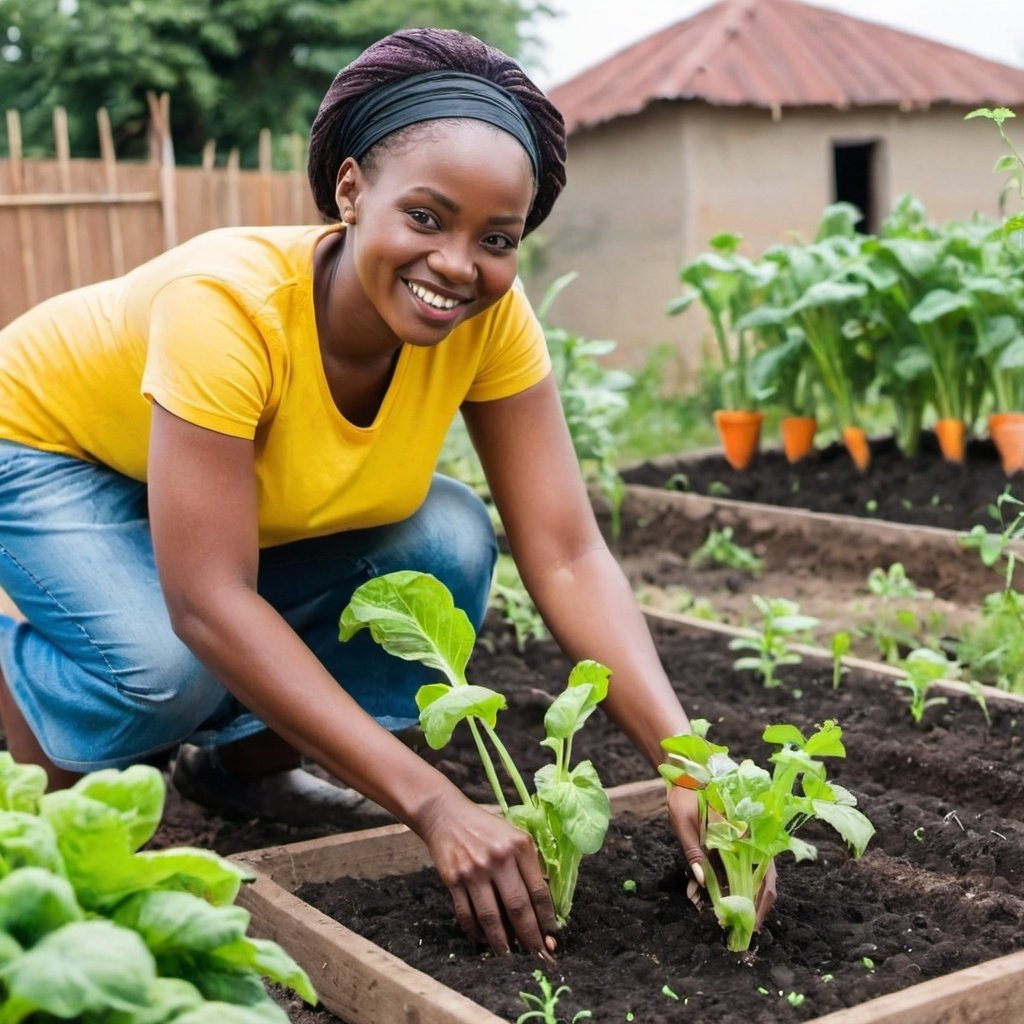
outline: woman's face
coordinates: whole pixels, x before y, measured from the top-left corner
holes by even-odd
[[[446,123],[428,123],[380,154],[367,173],[350,160],[340,168],[338,193],[340,213],[354,212],[354,222],[346,233],[344,262],[350,287],[354,279],[378,318],[397,341],[428,347],[443,340],[458,324],[490,307],[509,290],[517,274],[519,244],[534,190],[530,159],[517,141],[505,132],[483,123],[465,119]]]

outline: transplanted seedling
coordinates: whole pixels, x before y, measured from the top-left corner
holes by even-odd
[[[765,598],[754,594],[752,601],[762,617],[760,633],[752,637],[737,637],[729,642],[730,650],[747,650],[755,653],[737,659],[732,666],[737,670],[750,670],[760,674],[765,688],[772,688],[782,684],[776,673],[779,667],[801,663],[802,657],[792,649],[790,641],[805,634],[819,624],[819,619],[801,614],[796,603],[783,598]]]
[[[805,823],[814,818],[833,826],[859,858],[875,831],[868,818],[856,808],[856,798],[842,786],[827,782],[823,757],[845,757],[841,727],[829,719],[807,738],[791,723],[766,727],[762,738],[779,749],[769,757],[774,766],[770,773],[747,758],[739,763],[728,756],[728,749],[692,732],[662,740],[669,761],[659,769],[668,783],[697,789],[703,847],[715,852],[725,878],[720,878],[714,861],[706,861],[704,871],[708,894],[731,951],[742,952],[749,948],[756,925],[756,899],[775,856],[789,850],[797,860],[815,859],[817,848],[793,835]]]
[[[567,1018],[555,1015],[560,999],[571,992],[569,986],[563,984],[555,988],[541,970],[535,970],[532,975],[540,991],[541,995],[520,991],[519,998],[529,1008],[516,1019],[516,1024],[527,1024],[535,1021],[539,1024],[562,1024]],[[593,1015],[590,1010],[584,1009],[575,1013],[568,1024],[592,1019]]]
[[[754,554],[751,549],[736,542],[733,537],[733,530],[731,526],[725,526],[721,530],[711,529],[701,546],[694,551],[690,559],[691,563],[696,566],[706,565],[721,566],[737,569],[748,573],[756,578],[762,574],[764,566],[763,559]]]
[[[566,689],[549,705],[544,718],[546,737],[540,744],[554,752],[554,763],[541,767],[534,775],[535,793],[531,793],[495,729],[497,714],[507,706],[504,696],[488,688],[467,682],[465,669],[475,641],[475,632],[466,614],[456,607],[448,587],[429,574],[402,570],[372,579],[358,588],[340,618],[339,637],[345,642],[365,627],[389,654],[439,670],[448,681],[423,685],[415,696],[425,737],[432,750],[445,747],[458,723],[466,721],[503,817],[532,835],[544,864],[558,923],[568,920],[582,855],[595,853],[603,843],[610,818],[610,805],[593,764],[587,759],[570,768],[572,738],[608,692],[609,669],[593,661],[582,661],[571,670]],[[492,748],[514,788],[517,802],[509,802],[499,781]]]

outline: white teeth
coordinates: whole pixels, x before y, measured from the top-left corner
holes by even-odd
[[[415,295],[422,301],[434,308],[441,310],[450,310],[459,305],[459,300],[442,297],[423,287],[412,282],[406,282],[410,290]]]

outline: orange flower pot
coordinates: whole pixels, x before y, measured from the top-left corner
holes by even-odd
[[[988,417],[989,432],[1000,458],[1005,474],[1010,476],[1024,469],[1024,413],[1019,412],[994,413]]]
[[[846,448],[861,474],[866,472],[870,464],[870,449],[867,437],[863,428],[857,426],[843,427],[842,434],[843,441]]]
[[[714,414],[714,419],[727,462],[735,469],[744,470],[749,466],[758,449],[763,415],[759,412],[740,410],[717,410]]]
[[[943,457],[948,461],[960,463],[964,461],[965,445],[965,425],[962,420],[955,418],[942,418],[937,421],[934,428]]]
[[[791,416],[781,419],[780,426],[784,453],[789,463],[794,463],[812,453],[817,426],[816,418],[808,416]]]

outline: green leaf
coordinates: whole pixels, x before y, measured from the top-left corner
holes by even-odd
[[[89,773],[76,782],[72,788],[74,792],[107,805],[117,811],[125,827],[130,849],[134,852],[151,839],[161,819],[165,797],[165,785],[162,775],[156,768],[145,765],[133,765],[123,770],[109,769]]]
[[[819,757],[826,756],[845,758],[845,748],[842,742],[842,729],[833,720],[828,720],[820,726],[816,732],[810,736],[803,748],[808,755]]]
[[[790,724],[778,724],[769,726],[764,730],[762,737],[765,742],[779,745],[792,744],[802,748],[806,742],[804,736],[798,728]]]
[[[592,763],[588,761],[582,761],[574,767],[566,779],[559,779],[554,765],[543,766],[535,775],[536,797],[555,810],[564,834],[579,852],[585,855],[597,852],[603,843],[610,818],[610,803]]]
[[[19,958],[0,968],[0,978],[6,986],[9,1001],[62,1019],[76,1017],[90,1011],[114,1010],[129,1011],[146,1005],[149,991],[156,974],[153,958],[137,934],[106,921],[87,921],[68,924],[46,936]]]
[[[915,324],[933,323],[953,313],[969,311],[971,303],[968,297],[942,288],[937,288],[930,291],[910,310],[909,319]]]
[[[242,1006],[223,1002],[209,1001],[173,1019],[173,1024],[288,1024],[289,1019],[285,1011],[275,1004],[270,1002],[249,1006]]]
[[[64,925],[83,918],[83,913],[77,902],[73,888],[67,880],[40,867],[21,867],[0,880],[0,931],[9,933],[23,946],[33,946],[44,936]]]
[[[215,906],[189,893],[167,890],[151,890],[130,896],[118,906],[111,917],[115,922],[140,934],[149,949],[157,956],[173,953],[187,953],[212,950],[242,938],[248,926],[250,915],[244,908],[235,906]]]
[[[470,717],[478,717],[494,728],[498,713],[506,707],[506,699],[500,694],[487,688],[471,684],[453,687],[424,708],[420,715],[420,723],[429,746],[436,750],[442,749],[450,739],[453,731],[458,723]]]
[[[856,857],[861,857],[876,829],[862,812],[851,806],[815,800],[813,804],[815,817],[831,825],[850,847]]]
[[[0,751],[0,810],[19,811],[37,815],[40,801],[47,788],[47,774],[40,766],[16,763],[8,751]]]
[[[606,698],[609,686],[610,669],[595,661],[586,659],[579,662],[571,669],[568,679],[567,686],[571,688],[584,685],[592,686],[594,704],[598,703]]]
[[[344,642],[365,627],[369,627],[373,639],[389,653],[404,660],[415,661],[442,671],[453,686],[465,684],[465,667],[475,642],[475,632],[465,612],[455,607],[451,593],[443,583],[429,574],[411,571],[399,571],[370,580],[355,591],[340,620],[339,637]]]
[[[64,861],[58,848],[56,834],[49,823],[30,813],[15,811],[0,811],[0,875],[24,866],[37,866],[61,875],[65,874]]]

